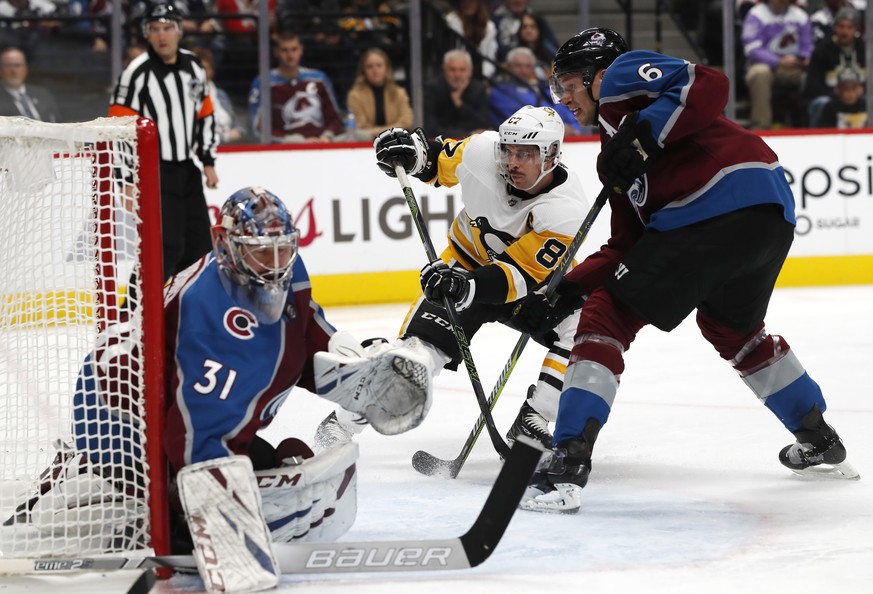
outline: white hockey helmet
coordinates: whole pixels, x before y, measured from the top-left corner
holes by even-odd
[[[281,317],[291,282],[294,263],[298,255],[299,231],[294,227],[291,215],[278,197],[261,187],[254,186],[239,190],[230,196],[220,210],[217,223],[212,229],[214,253],[222,274],[222,282],[229,294],[242,307],[252,312],[260,322],[274,323]]]
[[[495,147],[495,156],[501,176],[509,183],[515,187],[509,174],[508,154],[505,149],[509,145],[523,145],[538,146],[539,152],[541,173],[535,182],[526,188],[516,188],[525,192],[535,186],[542,178],[556,167],[560,161],[564,134],[564,124],[557,112],[551,107],[546,106],[538,107],[527,105],[517,111],[499,126],[499,139]]]

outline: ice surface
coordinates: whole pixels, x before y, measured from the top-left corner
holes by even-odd
[[[777,462],[777,451],[794,440],[699,335],[692,317],[669,335],[646,327],[626,355],[627,366],[612,415],[597,441],[592,477],[584,492],[580,514],[556,516],[519,511],[491,558],[472,570],[408,574],[366,574],[284,576],[279,591],[300,593],[413,594],[650,593],[692,594],[872,592],[873,584],[873,286],[776,290],[768,317],[768,331],[783,336],[824,391],[829,406],[826,418],[843,438],[861,481],[808,481],[795,476]],[[436,380],[435,404],[423,425],[405,435],[386,437],[367,429],[360,437],[358,522],[342,540],[459,537],[475,519],[500,465],[484,432],[457,480],[427,478],[412,470],[409,459],[418,448],[444,458],[455,458],[478,413],[468,378],[463,370],[443,373]],[[331,322],[361,337],[393,336],[407,310],[406,304],[327,310]],[[310,441],[316,425],[331,409],[331,405],[301,390],[290,397],[266,437],[274,441],[290,433]],[[502,433],[508,428],[539,368],[544,349],[530,343],[493,412]],[[472,350],[487,394],[518,335],[501,326],[489,325],[472,340]],[[178,576],[156,588],[161,593],[202,592],[198,578]]]

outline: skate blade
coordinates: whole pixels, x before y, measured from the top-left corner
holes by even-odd
[[[844,462],[837,464],[827,464],[823,463],[815,466],[811,466],[801,470],[791,469],[795,474],[807,479],[820,480],[860,480],[860,475],[850,463]]]

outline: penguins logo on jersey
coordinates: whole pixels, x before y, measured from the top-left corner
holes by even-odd
[[[237,338],[244,340],[248,340],[254,337],[254,328],[259,325],[255,316],[251,313],[239,307],[232,307],[225,312],[223,322],[225,329],[232,335]]]
[[[489,222],[486,217],[470,218],[470,228],[478,230],[477,243],[479,244],[480,254],[483,249],[489,261],[492,261],[510,245],[517,239],[511,234],[494,229]],[[497,241],[489,241],[489,236],[495,237]]]

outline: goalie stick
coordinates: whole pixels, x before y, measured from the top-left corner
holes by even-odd
[[[476,520],[468,531],[460,537],[440,539],[416,539],[389,541],[308,543],[280,543],[272,546],[283,574],[300,574],[350,572],[410,572],[467,569],[477,566],[486,560],[497,546],[512,518],[543,451],[542,445],[521,435],[513,446]],[[128,557],[114,556],[42,559],[15,559],[0,557],[0,574],[31,574],[60,573],[90,570],[99,571],[161,567],[196,572],[194,557],[185,555],[152,557]]]
[[[509,447],[503,439],[496,427],[470,350],[470,345],[463,328],[460,324],[455,306],[450,297],[444,296],[443,302],[449,322],[470,379],[477,402],[479,406],[484,425],[487,429],[492,442],[496,450],[503,458],[509,453]],[[395,173],[400,184],[430,264],[439,260],[436,253],[404,167],[398,164],[395,168]]]
[[[412,465],[420,474],[448,479],[456,478],[473,448],[486,422],[484,415],[480,415],[462,447],[458,456],[452,460],[444,460],[422,450],[416,451],[412,458]],[[548,296],[552,294],[569,268],[577,251],[587,236],[593,223],[612,192],[612,184],[606,184],[601,190],[569,246],[567,251],[557,268],[551,274],[544,293]],[[487,401],[488,410],[492,411],[508,379],[530,337],[528,333],[523,333],[516,344]]]

